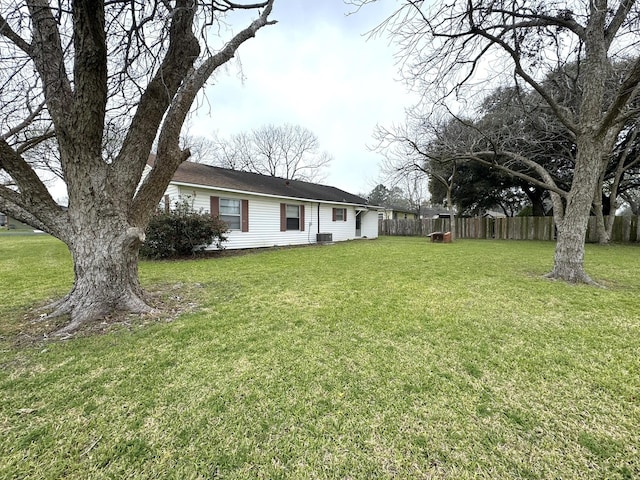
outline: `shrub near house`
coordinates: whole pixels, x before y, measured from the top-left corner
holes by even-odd
[[[170,211],[158,210],[149,223],[146,233],[146,240],[140,251],[141,256],[155,259],[188,256],[204,249],[214,243],[218,249],[222,248],[222,243],[227,240],[224,235],[228,229],[226,224],[219,218],[200,211],[195,211],[189,202],[188,198],[178,200]]]

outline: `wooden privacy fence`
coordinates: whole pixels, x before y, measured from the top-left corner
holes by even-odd
[[[555,240],[555,226],[552,217],[514,217],[502,218],[473,217],[469,218],[456,218],[456,238],[479,239],[532,240]],[[379,220],[379,235],[398,236],[427,236],[434,232],[445,232],[451,230],[450,219],[437,218],[433,219],[413,220],[400,219],[396,220]],[[621,243],[635,242],[640,240],[638,216],[621,216],[615,217],[611,241]],[[587,238],[587,242],[597,242],[596,223],[595,217],[590,217]]]

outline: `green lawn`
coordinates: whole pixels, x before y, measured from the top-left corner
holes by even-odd
[[[133,320],[100,335],[83,336],[65,341],[34,341],[31,307],[66,293],[72,282],[72,269],[65,246],[45,236],[0,237],[0,478],[59,479],[155,478],[292,479],[551,478],[640,479],[640,246],[587,247],[587,271],[606,288],[567,285],[542,278],[551,268],[554,244],[538,242],[458,241],[453,244],[433,244],[417,238],[386,238],[321,247],[275,250],[238,256],[178,262],[141,263],[141,279],[150,291],[161,291],[167,301],[197,304],[191,312],[151,322]]]

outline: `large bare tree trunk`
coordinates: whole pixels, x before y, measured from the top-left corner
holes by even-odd
[[[620,123],[603,121],[605,108],[604,93],[607,70],[611,67],[607,54],[608,43],[606,25],[607,2],[603,0],[594,0],[585,32],[585,59],[582,66],[583,74],[580,84],[582,91],[580,110],[579,125],[575,125],[577,153],[571,189],[567,197],[567,205],[562,219],[558,226],[558,236],[554,260],[554,268],[548,276],[575,283],[593,283],[584,270],[584,252],[586,235],[591,208],[604,165],[602,160],[608,158],[620,128]]]
[[[580,208],[573,208],[571,214],[567,213],[560,226],[558,224],[558,235],[554,258],[554,266],[552,271],[547,275],[551,278],[561,279],[573,283],[593,283],[585,272],[583,263],[584,259],[584,251],[586,228],[586,223],[584,219],[589,217],[579,213]]]
[[[51,306],[56,309],[48,316],[53,317],[69,314],[71,321],[57,333],[70,333],[86,322],[101,318],[114,311],[125,311],[135,313],[148,313],[154,310],[145,303],[143,291],[138,280],[138,250],[144,239],[144,230],[135,227],[131,227],[117,217],[104,219],[88,228],[84,225],[74,236],[73,241],[68,243],[74,265],[74,284],[70,294]]]
[[[144,239],[144,229],[178,166],[189,157],[189,151],[180,149],[179,138],[182,127],[196,97],[215,70],[233,58],[238,48],[264,26],[276,23],[269,20],[274,0],[197,2],[186,0],[135,2],[106,2],[102,0],[64,2],[26,1],[0,7],[0,51],[15,55],[14,72],[5,75],[7,95],[0,99],[7,112],[25,112],[26,118],[21,122],[9,116],[6,124],[0,125],[0,173],[10,176],[9,185],[0,184],[0,209],[61,239],[69,247],[74,263],[75,280],[72,292],[52,306],[51,316],[70,315],[71,321],[59,333],[70,333],[86,322],[100,319],[114,311],[149,312],[138,278],[138,250]],[[25,155],[31,147],[54,137],[61,173],[69,195],[69,209],[59,208]],[[213,27],[233,11],[259,11],[254,21],[233,36],[216,52],[201,48]],[[112,149],[105,137],[113,124],[122,136]],[[153,168],[144,176],[154,139],[158,142]],[[34,85],[25,92],[24,85]]]
[[[602,154],[604,147],[602,139],[588,138],[587,134],[582,138],[578,138],[578,155],[571,189],[567,198],[567,202],[564,214],[560,219],[556,218],[556,223],[558,234],[554,258],[554,268],[547,276],[573,283],[594,283],[584,270],[584,257],[585,241],[590,213],[594,196],[594,191],[598,183]]]

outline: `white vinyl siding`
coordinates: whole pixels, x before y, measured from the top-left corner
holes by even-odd
[[[226,233],[228,241],[223,244],[225,249],[239,249],[308,244],[316,243],[316,233],[331,233],[334,241],[343,241],[357,238],[355,228],[356,209],[352,206],[344,206],[344,204],[320,203],[319,216],[320,225],[318,230],[318,203],[311,201],[305,202],[264,196],[247,192],[239,194],[213,189],[178,186],[171,186],[172,202],[179,196],[189,196],[195,210],[210,211],[210,197],[217,196],[220,200],[220,215],[223,215],[223,199],[248,201],[249,209],[248,222],[250,226],[248,233],[233,229]],[[298,230],[281,231],[281,203],[300,208],[298,213],[300,221],[304,220],[304,226],[300,225]],[[377,238],[377,211],[360,212],[361,219],[361,237]],[[346,221],[333,221],[333,208],[346,208]]]
[[[168,195],[170,199],[170,207],[172,208],[174,207],[176,202],[179,201],[180,191],[179,187],[174,185],[170,184],[167,188],[165,195]]]
[[[320,231],[323,233],[332,233],[332,241],[342,241],[354,239],[356,238],[355,231],[355,208],[350,206],[348,207],[341,207],[335,204],[321,204],[320,215]],[[346,215],[348,219],[345,221],[334,221],[334,209],[346,208],[347,212]]]
[[[374,210],[368,210],[360,213],[361,219],[361,237],[363,238],[374,239],[378,237],[379,225],[378,219],[379,215],[378,211]]]

